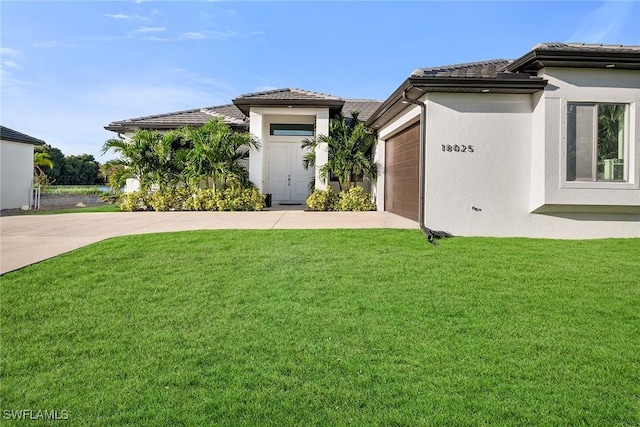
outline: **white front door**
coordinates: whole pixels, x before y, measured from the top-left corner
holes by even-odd
[[[273,200],[279,202],[304,202],[309,194],[308,190],[308,186],[312,176],[314,176],[314,169],[305,170],[302,165],[302,161],[306,151],[301,149],[299,143],[271,143],[269,149],[269,190],[272,195]]]

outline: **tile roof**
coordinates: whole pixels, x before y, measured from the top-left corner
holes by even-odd
[[[284,89],[279,89],[245,94],[241,95],[234,100],[255,100],[257,99],[270,100],[341,100],[341,98],[331,95],[305,90],[294,88],[282,88]]]
[[[35,145],[41,145],[45,144],[45,141],[38,139],[20,132],[14,130],[4,126],[0,126],[0,138],[1,140],[17,142],[30,144]]]
[[[141,127],[148,126],[176,127],[192,125],[202,125],[217,116],[223,118],[226,123],[238,125],[246,125],[246,117],[236,106],[232,104],[216,106],[181,111],[141,117],[112,122],[106,128],[123,127],[128,125],[141,126]]]
[[[508,72],[507,67],[514,62],[514,60],[500,59],[458,64],[428,68],[418,68],[411,75],[411,77],[442,77],[475,78],[496,78],[500,72]],[[579,43],[544,42],[534,46],[530,51],[554,51],[577,52],[610,53],[640,53],[640,46],[628,45],[611,45]]]
[[[364,121],[368,120],[371,115],[378,109],[383,102],[378,100],[354,99],[345,99],[344,105],[342,109],[342,115],[345,117],[350,117],[352,111],[361,111],[358,117],[360,121]]]
[[[513,61],[510,60],[500,59],[486,61],[458,64],[429,68],[419,68],[413,71],[410,77],[460,77],[483,78],[493,78],[497,77],[498,72],[502,72],[507,65]]]
[[[640,45],[611,45],[599,44],[577,43],[547,42],[539,43],[532,48],[532,50],[554,50],[575,51],[579,51],[583,52],[587,51],[598,52],[640,52]]]

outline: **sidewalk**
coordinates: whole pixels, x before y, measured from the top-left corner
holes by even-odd
[[[279,210],[256,212],[145,212],[123,213],[83,213],[73,214],[9,216],[0,218],[0,274],[14,270],[108,238],[127,235],[177,231],[216,229],[307,229],[350,228],[418,228],[417,222],[386,212],[308,212],[300,210]]]

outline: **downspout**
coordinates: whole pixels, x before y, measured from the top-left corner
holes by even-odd
[[[407,96],[407,90],[404,89],[402,99],[408,103],[418,105],[421,110],[420,117],[419,160],[419,216],[418,220],[420,229],[426,237],[429,242],[436,245],[433,238],[452,237],[449,233],[440,231],[435,231],[425,226],[425,196],[426,156],[426,149],[425,145],[426,141],[425,135],[426,131],[426,104],[421,101],[412,99]]]

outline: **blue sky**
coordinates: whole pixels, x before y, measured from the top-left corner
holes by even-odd
[[[640,3],[620,1],[558,2],[469,2],[393,1],[311,2],[139,1],[4,1],[0,4],[1,26],[1,124],[46,141],[67,154],[92,153],[101,162],[114,155],[99,156],[100,146],[114,134],[102,128],[114,120],[224,104],[240,94],[285,87],[296,87],[349,98],[385,99],[417,68],[500,58],[518,58],[539,42],[550,41],[640,45]]]

